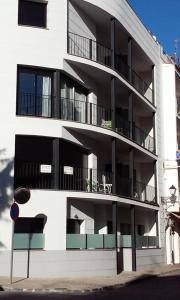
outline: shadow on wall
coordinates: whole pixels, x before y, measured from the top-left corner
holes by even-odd
[[[9,209],[13,198],[13,177],[11,173],[12,173],[13,169],[13,159],[9,158],[5,158],[6,149],[0,149],[0,220],[2,216],[2,214],[8,207]],[[3,248],[4,246],[2,242],[0,240],[0,248]]]

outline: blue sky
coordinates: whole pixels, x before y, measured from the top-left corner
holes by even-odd
[[[175,40],[179,40],[178,41],[177,55],[180,56],[180,0],[129,0],[130,5],[131,5],[146,27],[155,35],[167,54],[173,54],[175,51]]]

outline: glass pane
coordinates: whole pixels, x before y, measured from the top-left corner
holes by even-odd
[[[74,89],[72,85],[69,83],[64,81],[64,80],[62,81],[61,82],[61,118],[65,120],[74,120]]]
[[[71,100],[75,99],[74,98],[74,88],[70,83],[66,83],[66,97]]]
[[[86,101],[86,95],[85,95],[82,93],[76,90],[75,93],[75,100],[78,100],[84,102]]]
[[[20,92],[25,93],[29,93],[34,94],[35,92],[35,74],[27,73],[20,73],[19,78],[19,88]]]
[[[86,110],[86,95],[85,95],[82,93],[76,90],[75,93],[75,115],[76,121],[83,123],[85,123],[85,117],[86,113],[85,108]]]
[[[34,1],[19,0],[19,7],[18,24],[25,25],[30,25],[40,27],[46,27],[46,16],[47,4],[45,3],[39,3]]]
[[[23,72],[19,74],[19,91],[18,96],[19,94],[18,101],[18,114],[23,115],[34,115],[35,113],[35,75],[33,74]]]
[[[37,113],[39,116],[50,117],[51,115],[51,78],[48,76],[37,75],[37,79],[36,104],[36,109]]]
[[[66,84],[64,80],[61,80],[61,98],[66,98]]]

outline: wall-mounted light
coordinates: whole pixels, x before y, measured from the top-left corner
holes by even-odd
[[[161,197],[161,200],[162,204],[168,204],[166,203],[170,202],[172,206],[173,205],[176,203],[177,196],[176,195],[176,190],[177,190],[175,186],[173,185],[172,184],[169,188],[170,196],[168,197]],[[171,201],[168,201],[169,200]]]
[[[171,185],[169,189],[171,196],[176,194],[176,187],[173,185]]]

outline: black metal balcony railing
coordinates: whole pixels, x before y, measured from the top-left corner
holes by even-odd
[[[86,102],[82,101],[64,98],[61,98],[61,104],[60,119],[74,121],[87,124],[99,126],[101,127],[112,128],[111,123],[111,110],[109,109],[96,104]]]
[[[130,79],[130,83],[132,83],[132,84],[136,89],[139,92],[152,103],[154,104],[153,101],[153,92],[149,84],[144,80],[133,70],[132,71],[132,78]]]
[[[180,104],[177,104],[177,115],[180,119]]]
[[[65,98],[61,98],[60,113],[59,112],[60,118],[60,119],[65,120],[78,122],[83,123],[87,123],[87,115],[86,113],[87,109],[86,105],[87,106],[86,102],[77,100],[69,99]]]
[[[61,98],[61,109],[60,118],[64,120],[69,120],[88,124],[98,126],[105,128],[112,129],[111,109],[106,108],[93,103],[89,103],[77,100],[73,100],[64,98]],[[133,125],[132,130],[132,140],[152,152],[155,152],[155,139],[149,135],[146,131],[139,128]],[[118,117],[116,121],[116,132],[126,137],[131,138],[130,133],[130,122],[124,119]]]
[[[112,62],[112,50],[108,48],[94,40],[88,38],[68,31],[68,53],[73,55],[94,61],[105,65],[111,68]],[[115,68],[117,72],[133,85],[137,90],[139,92],[153,104],[153,92],[149,84],[144,80],[131,68],[128,65],[125,61],[122,56],[115,54]]]
[[[96,126],[102,127],[108,129],[112,129],[112,116],[111,109],[95,104],[73,99],[61,98],[60,105],[59,118],[63,120],[73,121]],[[17,113],[19,115],[23,115],[41,117],[54,117],[52,110],[53,105],[52,100],[56,102],[56,98],[51,96],[41,95],[38,96],[30,93],[21,93],[18,98]],[[154,138],[149,135],[146,131],[139,128],[133,125],[132,130],[132,135],[130,135],[130,122],[124,119],[118,117],[116,121],[116,127],[114,130],[118,133],[134,141],[151,152],[155,152],[155,142]]]
[[[140,236],[136,235],[136,247],[137,249],[148,248],[158,248],[159,246],[159,237],[157,236]]]
[[[48,162],[36,162],[20,161],[16,161],[15,164],[15,178],[14,182],[15,188],[22,186],[24,186],[28,188],[37,189],[53,189],[54,187],[54,166],[52,165]],[[41,171],[41,166],[43,166],[44,165],[50,165],[51,167],[51,172],[49,173],[45,173]]]
[[[112,178],[111,173],[95,169],[85,168],[81,168],[73,167],[72,173],[70,174],[66,174],[64,167],[65,166],[60,166],[60,190],[69,190],[82,191],[89,192],[106,193],[111,194],[112,190]]]
[[[152,152],[155,152],[155,139],[146,132],[146,131],[139,128],[135,126],[133,126],[132,131],[133,131],[132,138],[136,143],[147,149]]]
[[[131,68],[128,65],[120,55],[115,55],[115,68],[117,72],[133,85],[136,89],[139,92],[152,103],[153,101],[153,92],[148,83],[144,80]]]
[[[133,198],[140,201],[144,202],[148,202],[152,204],[156,203],[156,188],[152,186],[144,184],[144,183],[136,181],[134,184],[133,190],[134,190]]]
[[[17,111],[18,115],[25,115],[43,117],[51,117],[52,95],[42,95],[30,93],[20,93],[19,92],[17,102],[18,100],[17,107]]]
[[[86,192],[107,194],[111,194],[113,189],[112,182],[112,173],[95,169],[87,168],[83,168],[73,167],[69,170],[66,166],[59,166],[59,172],[55,174],[54,166],[49,163],[45,162],[37,162],[15,161],[15,179],[14,184],[16,188],[20,186],[24,186],[33,189],[54,189],[72,191],[81,191]],[[133,196],[131,191],[132,191],[131,181],[129,178],[117,177],[116,182],[117,191],[116,189],[116,194],[123,197],[132,198],[138,201],[154,204],[156,203],[156,189],[153,187],[140,182],[134,182],[133,187]],[[58,187],[55,188],[55,178],[58,179]]]
[[[87,38],[71,32],[69,32],[68,35],[68,53],[72,55],[78,56],[84,58],[103,64],[109,66],[111,66],[111,50],[103,45],[94,40]]]
[[[115,67],[116,71],[118,71],[125,79],[129,81],[130,75],[131,68],[130,70],[130,68],[123,58],[124,57],[122,57],[119,55],[115,55]]]
[[[118,117],[116,121],[116,131],[120,134],[126,137],[130,138],[130,122],[124,119]]]
[[[116,183],[116,188],[117,194],[123,197],[131,198],[131,183],[132,183],[131,179],[125,177],[117,176]]]

